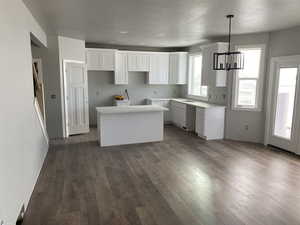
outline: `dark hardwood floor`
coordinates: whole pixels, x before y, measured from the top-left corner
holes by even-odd
[[[67,141],[58,141],[51,146],[27,210],[24,221],[24,225],[286,225],[300,225],[300,158],[294,155],[264,147],[260,145],[229,141],[218,141],[206,142],[192,135],[170,126],[165,129],[165,142],[101,148],[97,145],[95,129],[88,135],[73,136]]]

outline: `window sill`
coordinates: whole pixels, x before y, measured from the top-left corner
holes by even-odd
[[[248,108],[244,107],[246,108],[242,107],[232,107],[232,110],[235,111],[241,111],[256,112],[262,112],[262,109],[260,108]]]

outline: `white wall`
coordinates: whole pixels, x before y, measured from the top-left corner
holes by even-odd
[[[0,25],[1,29],[0,52],[1,69],[0,82],[1,107],[0,114],[0,183],[0,218],[7,224],[14,224],[23,203],[27,205],[36,181],[48,148],[47,142],[43,135],[34,106],[31,53],[30,44],[30,31],[45,45],[47,45],[47,40],[46,35],[29,12],[21,0],[10,0],[8,1],[0,1]]]
[[[58,36],[59,55],[60,75],[60,85],[61,105],[61,112],[57,112],[57,113],[61,113],[61,117],[64,124],[65,118],[65,113],[64,115],[65,108],[64,104],[63,85],[64,80],[63,63],[64,60],[73,60],[78,61],[85,62],[85,41],[66,37]],[[64,138],[66,136],[66,132],[63,125],[62,133],[63,131],[63,133]]]

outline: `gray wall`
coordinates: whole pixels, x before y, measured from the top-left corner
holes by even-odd
[[[232,102],[231,98],[232,94],[232,73],[229,73],[227,82],[228,84],[228,93],[227,91],[228,101],[226,115],[226,138],[235,140],[255,142],[259,143],[263,143],[264,138],[265,116],[265,110],[263,106],[262,111],[258,112],[244,111],[231,110]],[[232,42],[233,46],[238,45],[266,44],[265,72],[264,73],[265,77],[264,82],[265,87],[268,74],[267,71],[268,64],[269,40],[269,33],[259,33],[261,34],[241,35],[237,35],[232,38]],[[266,86],[263,92],[263,96],[265,96],[266,90]],[[247,131],[246,126],[249,126]]]
[[[292,28],[274,32],[270,33],[270,57],[284,56],[293,55],[299,55],[300,53],[300,26],[298,27]]]
[[[129,72],[129,85],[114,85],[114,72],[94,71],[89,71],[88,74],[89,105],[90,122],[91,126],[96,124],[96,114],[95,107],[100,106],[111,106],[113,103],[113,95],[125,95],[124,91],[127,89],[130,96],[131,104],[145,104],[145,98],[174,97],[180,97],[181,91],[180,85],[150,85],[146,84],[146,80],[147,76],[146,73],[138,72]]]
[[[213,103],[227,105],[226,113],[225,130],[225,135],[227,139],[231,139],[235,140],[255,142],[262,143],[264,136],[264,128],[265,112],[263,108],[261,112],[255,112],[237,111],[231,110],[232,84],[232,73],[228,73],[227,83],[227,87],[208,87],[208,95],[209,97],[208,102]],[[232,36],[232,41],[233,49],[235,45],[267,44],[266,55],[266,66],[268,63],[268,56],[269,48],[268,50],[269,37],[269,33],[262,33],[258,34],[236,35]],[[203,43],[189,47],[189,53],[201,52],[201,46],[209,43]],[[214,39],[213,42],[222,42],[227,41],[227,37],[221,37],[218,39]],[[187,95],[187,86],[182,87],[182,95]],[[267,79],[267,69],[265,72],[265,79]],[[245,129],[247,124],[248,130]],[[225,99],[221,97],[225,95]]]
[[[57,138],[63,136],[62,127],[61,99],[60,88],[60,72],[59,57],[58,36],[48,36],[48,48],[40,48],[33,46],[32,51],[33,57],[42,58],[43,75],[45,88],[45,99],[46,115],[46,119],[47,131],[50,138]],[[55,96],[55,98],[51,98],[51,96]]]

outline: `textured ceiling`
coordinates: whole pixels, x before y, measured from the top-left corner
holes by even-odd
[[[88,42],[123,45],[134,45],[164,47],[186,46],[195,44],[219,36],[227,35],[228,23],[224,15],[231,13],[236,14],[233,23],[233,33],[236,34],[260,32],[277,30],[300,25],[300,0],[23,0],[26,5],[48,31],[54,33],[71,37],[82,38]]]

